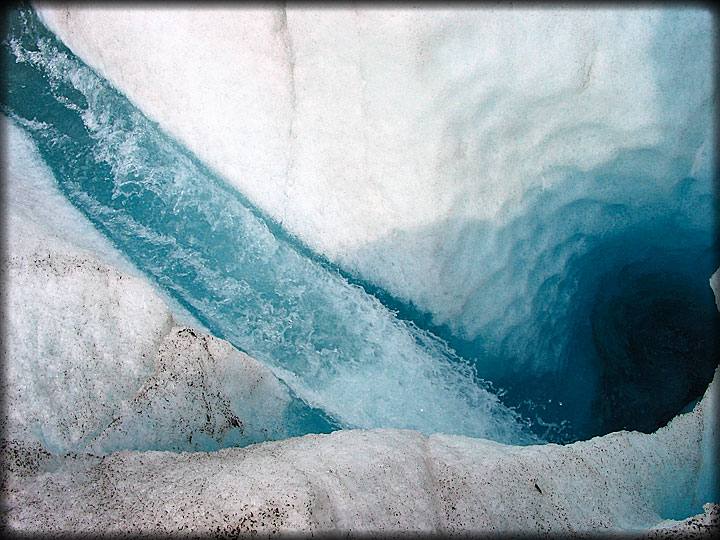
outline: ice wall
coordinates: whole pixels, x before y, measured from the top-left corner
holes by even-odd
[[[290,233],[359,280],[389,294],[387,302],[445,338],[486,377],[509,390],[508,398],[520,407],[529,398],[548,422],[570,419],[580,437],[625,427],[652,429],[668,420],[710,380],[718,321],[705,280],[715,268],[712,198],[712,18],[701,9],[309,9],[303,6],[272,9],[136,9],[39,5],[42,20],[77,54]],[[674,343],[676,361],[666,358],[664,345],[636,363],[643,346],[621,329],[627,328],[643,343]],[[685,390],[663,389],[664,375],[642,387],[649,372],[680,372]],[[703,359],[697,376],[683,369],[695,356]],[[670,396],[668,409],[652,410],[662,396]],[[621,376],[634,365],[641,366],[632,378]],[[636,402],[634,396],[646,394],[650,402]],[[646,368],[660,362],[662,370]]]
[[[40,6],[42,20],[79,56],[98,70],[146,112],[311,248],[473,336],[478,330],[476,310],[456,312],[477,294],[477,278],[467,276],[472,261],[456,260],[473,222],[506,225],[521,214],[535,192],[561,190],[618,159],[636,159],[628,167],[642,189],[673,182],[707,165],[708,155],[692,164],[709,135],[712,75],[711,16],[703,10],[453,9],[246,9],[174,10]],[[514,243],[522,239],[488,234],[485,243]],[[568,241],[561,235],[547,239],[558,246]],[[414,249],[407,234],[423,243]],[[501,259],[504,252],[497,246],[491,252]],[[502,262],[484,261],[502,270]],[[593,186],[601,195],[606,186]]]

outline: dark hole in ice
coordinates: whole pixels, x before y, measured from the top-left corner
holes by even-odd
[[[595,290],[591,296],[577,298],[567,316],[572,320],[570,345],[564,352],[565,360],[557,371],[538,376],[526,375],[515,371],[495,381],[507,391],[505,401],[536,422],[533,431],[551,441],[564,443],[622,430],[635,430],[649,433],[665,425],[680,413],[689,411],[705,392],[720,358],[720,319],[707,278],[716,262],[713,256],[694,258],[685,252],[663,253],[625,265],[611,262],[600,274],[586,269],[580,290]]]
[[[667,423],[684,408],[702,395],[712,377],[718,358],[718,337],[720,329],[717,313],[711,299],[712,295],[689,276],[678,273],[659,273],[628,276],[633,271],[629,270],[619,276],[617,294],[605,302],[598,303],[592,317],[593,335],[600,363],[600,383],[594,407],[603,424],[603,431],[630,429],[649,432]]]

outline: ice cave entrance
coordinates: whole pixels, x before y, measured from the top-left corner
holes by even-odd
[[[700,398],[718,362],[719,317],[707,279],[718,266],[712,179],[684,177],[688,166],[638,148],[592,171],[561,171],[567,179],[552,191],[527,195],[513,222],[517,234],[507,229],[506,275],[528,267],[526,296],[510,295],[504,283],[491,281],[468,298],[468,310],[490,298],[507,313],[501,321],[483,320],[480,308],[475,328],[458,321],[443,322],[319,257],[293,238],[146,117],[106,81],[78,59],[41,24],[32,10],[13,11],[3,51],[8,87],[2,110],[33,139],[66,197],[135,264],[213,332],[268,365],[302,402],[296,414],[300,433],[350,427],[397,427],[484,437],[522,445],[539,440],[567,442],[622,429],[653,431]],[[468,222],[469,239],[498,233],[493,224]],[[494,257],[479,239],[458,257]],[[646,181],[659,160],[666,162],[665,174],[652,183]]]

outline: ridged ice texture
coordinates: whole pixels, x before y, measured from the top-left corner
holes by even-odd
[[[5,50],[10,91],[4,109],[31,137],[68,198],[137,265],[219,337],[224,338],[267,365],[310,405],[324,411],[337,425],[349,427],[390,426],[482,436],[515,443],[526,443],[536,439],[524,432],[517,416],[507,408],[476,378],[470,366],[457,357],[441,341],[403,321],[358,286],[351,285],[337,273],[302,253],[277,230],[273,230],[247,203],[75,57],[38,23],[32,11],[15,11]]]
[[[706,279],[714,269],[712,204],[713,32],[710,12],[699,9],[350,9],[174,10],[169,14],[151,9],[41,7],[41,16],[68,46],[287,230],[359,279],[389,293],[404,314],[446,338],[460,354],[475,361],[480,374],[508,389],[507,400],[527,408],[539,424],[570,420],[576,438],[625,427],[650,430],[666,422],[707,384],[716,360],[718,325]]]
[[[307,7],[267,9],[134,9],[93,6],[60,7],[38,4],[41,18],[72,50],[252,200],[318,252],[344,261],[348,251],[399,231],[437,224],[449,218],[499,219],[504,204],[520,201],[528,187],[551,188],[560,177],[547,177],[548,166],[590,171],[624,149],[653,148],[684,156],[697,150],[697,137],[710,125],[702,110],[707,106],[712,86],[712,33],[710,12],[690,9],[311,9]]]

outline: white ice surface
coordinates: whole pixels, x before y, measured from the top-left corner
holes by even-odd
[[[223,447],[240,446],[267,440],[287,438],[285,413],[290,401],[288,390],[260,363],[234,348],[227,342],[185,327],[173,329],[166,337],[156,354],[155,371],[139,389],[126,409],[89,444],[86,451],[101,454],[113,449],[129,449],[146,450],[159,449],[181,451],[216,450]]]
[[[478,289],[495,286],[487,295],[501,312],[526,300],[525,282],[508,276],[514,265],[505,260],[514,237],[473,238],[475,225],[488,222],[496,229],[512,222],[533,190],[553,190],[570,175],[594,170],[630,150],[649,155],[643,189],[709,171],[712,86],[712,20],[709,12],[697,9],[569,9],[413,8],[311,9],[306,6],[161,10],[153,7],[39,5],[42,20],[77,54],[246,196],[314,250],[355,273],[473,337],[482,319],[492,318],[492,307],[476,297]],[[484,272],[477,271],[478,249],[483,247]],[[569,240],[550,238],[551,248]]]
[[[423,532],[484,531],[563,532],[597,530],[646,530],[656,525],[676,526],[670,519],[694,514],[694,490],[702,460],[702,447],[716,434],[708,431],[711,402],[707,395],[693,412],[677,418],[654,434],[620,432],[566,446],[550,445],[514,447],[479,439],[387,429],[342,431],[207,453],[136,452],[127,450],[102,458],[85,455],[54,456],[26,446],[11,443],[6,450],[8,471],[6,517],[9,527],[27,532],[56,531],[163,534],[180,532],[235,534],[256,531],[357,532],[419,531]]]

